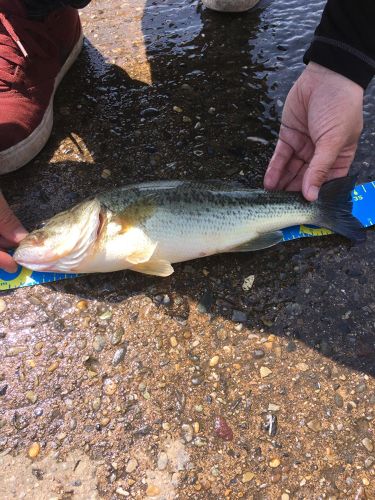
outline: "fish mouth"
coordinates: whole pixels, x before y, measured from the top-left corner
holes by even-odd
[[[96,241],[102,229],[104,217],[101,212],[100,203],[96,200],[92,200],[92,205],[85,212],[85,216],[76,227],[71,228],[67,227],[64,231],[60,231],[59,238],[51,238],[48,234],[48,222],[42,230],[35,231],[25,238],[15,252],[14,259],[18,264],[34,271],[51,272],[60,272],[64,273],[77,272],[76,270],[89,253]]]

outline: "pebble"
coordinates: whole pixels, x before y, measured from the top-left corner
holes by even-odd
[[[129,496],[129,493],[121,487],[117,487],[116,492],[118,495],[126,497]]]
[[[192,121],[191,118],[185,115],[184,115],[182,119],[184,123],[190,123]]]
[[[157,496],[160,494],[160,488],[154,485],[149,485],[146,491],[146,495],[150,497]]]
[[[101,178],[106,179],[110,177],[111,175],[111,170],[106,168],[104,168],[101,173]]]
[[[112,395],[116,392],[117,388],[117,384],[110,379],[106,379],[104,383],[104,393],[107,395]]]
[[[287,350],[287,352],[292,352],[296,351],[297,347],[295,343],[293,341],[289,341],[286,348]]]
[[[278,458],[276,458],[272,459],[269,463],[269,465],[271,468],[275,468],[279,467],[281,462],[280,461]]]
[[[214,425],[214,429],[216,436],[226,441],[230,441],[233,440],[233,432],[231,428],[227,422],[223,417],[220,416],[215,418]]]
[[[320,422],[316,420],[312,420],[308,422],[306,424],[308,428],[315,432],[319,432],[322,430],[322,426],[321,422]]]
[[[289,494],[285,493],[284,492],[281,496],[281,500],[289,500],[290,498]]]
[[[145,109],[140,112],[140,116],[145,118],[148,117],[152,117],[157,115],[158,113],[159,115],[159,110],[156,108],[150,107]]]
[[[363,446],[365,447],[367,451],[372,452],[374,450],[374,446],[373,443],[370,439],[366,437],[361,441]]]
[[[337,393],[335,393],[334,400],[336,406],[340,408],[342,408],[344,404],[344,403],[343,399],[341,395]]]
[[[245,312],[237,310],[233,310],[232,313],[232,321],[239,323],[243,323],[247,321],[247,315]]]
[[[261,349],[257,349],[253,351],[252,355],[254,359],[260,359],[264,357],[265,356],[265,352]]]
[[[217,465],[216,465],[211,468],[211,473],[214,477],[218,477],[220,474],[220,472]]]
[[[163,452],[161,452],[158,457],[157,466],[158,469],[161,470],[165,470],[168,464],[168,457],[167,453]]]
[[[248,275],[244,280],[242,285],[242,289],[245,291],[249,291],[253,286],[255,279],[255,275]]]
[[[32,391],[27,391],[25,395],[27,400],[33,404],[35,404],[38,398],[38,396]]]
[[[219,357],[220,356],[216,355],[212,357],[209,362],[209,366],[212,367],[216,367],[219,362]]]
[[[214,301],[214,299],[211,291],[206,291],[201,297],[197,306],[197,308],[198,312],[204,314],[210,312],[211,309]]]
[[[96,335],[93,341],[93,349],[98,352],[100,352],[104,349],[105,345],[106,342],[104,337],[99,335]]]
[[[200,429],[200,426],[199,421],[198,423],[197,421],[193,423],[193,427],[194,431],[196,434],[199,433]]]
[[[174,111],[178,113],[182,113],[183,111],[184,110],[180,107],[178,106],[173,106],[173,111]]]
[[[127,349],[127,347],[125,346],[116,350],[112,359],[112,364],[113,366],[117,366],[119,364],[124,360]]]
[[[35,408],[34,413],[35,416],[38,417],[42,416],[44,412],[44,410],[43,409],[38,407],[39,408]]]
[[[320,350],[323,355],[328,356],[332,354],[332,348],[329,343],[326,339],[322,339],[321,343],[320,344]]]
[[[6,308],[6,302],[2,299],[0,299],[0,314],[4,312]]]
[[[172,347],[176,347],[178,344],[177,340],[175,336],[171,336],[173,337],[170,337],[170,343]]]
[[[268,367],[262,366],[260,369],[260,374],[261,378],[265,378],[272,374],[272,369],[271,371]]]
[[[29,447],[28,454],[30,458],[36,458],[40,452],[40,447],[39,443],[35,442]]]
[[[188,424],[183,424],[181,427],[183,434],[183,436],[186,442],[191,442],[193,438],[193,432],[191,426]]]
[[[275,404],[270,403],[268,406],[268,411],[275,412],[279,410],[280,408],[280,406]]]
[[[193,89],[189,84],[185,83],[181,85],[181,89],[188,91],[192,91]]]
[[[136,459],[130,459],[127,464],[126,467],[126,471],[127,473],[131,473],[135,471],[138,466],[138,463]]]
[[[249,471],[248,471],[244,473],[243,472],[242,478],[242,482],[245,483],[250,482],[255,476],[255,474]]]
[[[169,423],[167,422],[163,422],[162,425],[163,430],[169,431],[171,427]]]
[[[120,327],[117,329],[112,333],[110,341],[112,345],[116,345],[120,343],[124,334],[124,329],[121,327]]]
[[[56,361],[52,363],[47,369],[47,371],[51,373],[55,371],[58,367],[59,365],[59,361]]]
[[[16,356],[21,353],[25,352],[27,349],[27,347],[25,346],[12,346],[14,347],[10,347],[6,352],[5,356],[10,357]]]
[[[266,430],[269,435],[270,436],[274,436],[277,434],[278,428],[278,423],[277,416],[272,414],[268,414],[266,417],[266,421],[264,425],[264,430]]]
[[[108,417],[104,417],[100,419],[100,424],[102,427],[106,427],[109,423],[110,422],[110,418]]]
[[[87,347],[87,343],[86,339],[77,339],[76,344],[77,349],[81,350],[85,349],[86,345]]]
[[[72,418],[69,423],[69,429],[73,431],[74,430],[76,429],[77,425],[77,420],[74,418]]]
[[[201,377],[193,377],[191,380],[191,381],[194,386],[198,386],[198,385],[202,384],[203,380]]]
[[[297,369],[303,372],[306,372],[309,368],[309,367],[306,363],[302,362],[296,365]]]
[[[103,320],[107,320],[111,319],[113,314],[111,310],[107,310],[105,311],[99,315],[99,319]]]
[[[214,113],[215,115],[216,110],[216,109],[217,108],[211,107],[208,109],[208,113],[213,115]]]
[[[94,398],[94,400],[93,400],[91,405],[93,410],[96,411],[98,411],[100,409],[101,403],[101,398]]]
[[[88,302],[85,300],[81,300],[76,303],[76,307],[79,311],[83,311],[87,310],[88,306]]]

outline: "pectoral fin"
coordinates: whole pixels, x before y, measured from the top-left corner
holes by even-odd
[[[157,244],[156,242],[155,244],[151,244],[147,246],[144,249],[136,251],[126,257],[126,260],[130,263],[136,265],[143,263],[146,263],[152,256],[156,248]]]
[[[256,238],[246,242],[243,244],[233,248],[227,251],[230,252],[243,252],[254,251],[263,249],[268,248],[275,245],[279,243],[283,240],[283,235],[282,231],[275,231],[273,232],[266,233]]]
[[[170,275],[175,271],[169,261],[163,260],[152,260],[146,262],[140,263],[129,268],[132,269],[131,270],[142,273],[150,275],[165,277]]]

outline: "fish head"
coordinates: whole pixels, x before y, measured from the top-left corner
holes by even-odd
[[[96,198],[91,200],[83,202],[68,210],[58,214],[47,221],[41,228],[34,231],[22,240],[14,255],[15,262],[32,270],[39,271],[73,272],[91,249],[99,234],[102,220],[100,203]]]

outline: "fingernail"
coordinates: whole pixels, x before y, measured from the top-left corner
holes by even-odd
[[[17,243],[18,243],[24,239],[28,234],[28,232],[26,229],[22,228],[15,231],[14,237],[14,241]]]
[[[12,274],[16,272],[18,268],[18,266],[16,263],[13,265],[11,265],[3,268],[6,272]]]
[[[267,172],[264,178],[264,185],[265,189],[270,189],[268,190],[274,189],[276,185],[274,181],[271,176],[267,175]]]
[[[307,192],[306,197],[309,201],[315,201],[318,197],[319,189],[317,186],[311,185],[313,186],[310,186]]]

